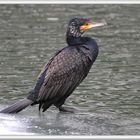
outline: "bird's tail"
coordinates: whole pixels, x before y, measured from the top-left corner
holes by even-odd
[[[26,98],[24,98],[24,99],[19,101],[8,107],[0,111],[0,113],[17,113],[24,109],[28,106],[32,104],[33,102],[33,101]]]

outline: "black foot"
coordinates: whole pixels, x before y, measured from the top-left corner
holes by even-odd
[[[77,111],[75,108],[67,107],[61,107],[63,106],[59,107],[59,111],[65,112],[74,113]]]

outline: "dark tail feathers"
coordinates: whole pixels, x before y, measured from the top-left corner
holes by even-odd
[[[24,109],[28,106],[32,104],[33,102],[33,101],[26,98],[22,100],[21,100],[10,106],[0,111],[0,113],[17,113]]]

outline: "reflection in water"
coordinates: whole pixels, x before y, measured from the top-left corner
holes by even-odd
[[[31,135],[140,135],[140,104],[139,102],[140,98],[139,93],[140,89],[139,85],[140,81],[140,67],[139,63],[140,57],[140,40],[139,42],[140,34],[140,25],[139,27],[140,19],[139,13],[140,11],[139,5],[95,5],[89,4],[91,5],[0,5],[0,105],[0,109],[26,96],[35,83],[37,75],[39,74],[41,68],[55,52],[66,45],[65,40],[65,35],[66,25],[70,18],[77,16],[91,17],[96,21],[106,20],[109,26],[86,33],[88,35],[94,37],[100,46],[100,53],[86,80],[79,86],[72,96],[70,96],[66,103],[67,105],[76,107],[80,110],[75,114],[71,114],[59,113],[55,107],[51,107],[48,111],[43,114],[39,115],[37,107],[31,107],[16,115],[10,115],[0,114],[0,135],[22,135],[26,134]]]
[[[27,132],[29,132],[25,130],[27,130],[26,126],[27,128],[27,123],[25,123],[22,119],[15,116],[9,115],[1,115],[0,118],[1,122],[0,124],[0,128],[1,132],[0,130],[0,135],[27,135]],[[28,134],[31,135],[33,135],[33,133]]]

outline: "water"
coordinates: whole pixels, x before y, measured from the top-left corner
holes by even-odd
[[[140,76],[140,26],[139,27],[140,20],[140,5],[95,5],[89,4],[91,5],[0,5],[0,110],[7,106],[20,99],[24,98],[33,87],[40,71],[43,66],[56,51],[66,46],[65,37],[66,26],[69,19],[76,16],[89,17],[96,21],[106,20],[108,24],[106,27],[99,28],[88,32],[86,34],[95,38],[100,47],[100,52],[98,57],[88,76],[84,81],[67,100],[66,105],[73,106],[81,111],[74,114],[61,113],[54,107],[49,108],[48,111],[40,115],[37,106],[29,107],[18,114],[10,115],[4,114],[0,114],[0,135],[140,135],[140,129]]]

